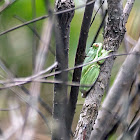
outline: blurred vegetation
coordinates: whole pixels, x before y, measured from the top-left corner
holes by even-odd
[[[0,57],[5,63],[10,70],[18,77],[25,77],[31,75],[33,71],[32,56],[33,37],[33,33],[28,26],[26,26],[19,29],[13,31],[0,37]],[[17,25],[21,24],[22,22],[15,18],[14,15],[18,16],[26,21],[34,19],[33,18],[33,14],[32,0],[17,0],[17,1],[3,11],[0,15],[0,32],[2,32],[8,29]],[[74,17],[71,24],[70,38],[69,59],[69,67],[73,67],[75,58],[75,55],[77,47],[80,31],[83,16],[84,12],[84,8],[81,9],[83,10],[76,10],[75,13]],[[140,32],[140,15],[139,17],[140,9],[140,1],[136,0],[132,11],[129,18],[127,25],[127,29],[128,33],[132,38],[136,40],[139,38]],[[42,84],[42,90],[41,95],[43,98],[47,103],[52,105],[53,89],[53,85],[47,84]],[[93,24],[90,29],[89,36],[87,44],[87,48],[91,46],[90,45],[98,28],[101,21],[101,15],[97,14],[96,18]],[[42,16],[47,14],[47,13],[44,0],[36,0],[36,17]],[[112,71],[111,84],[110,82],[111,86],[119,69],[125,58],[124,56],[122,57],[117,58]],[[76,123],[78,119],[79,115],[84,99],[82,99],[79,94],[78,108],[77,106],[77,108],[74,123],[74,127],[76,127]],[[54,55],[50,52],[49,51],[46,62],[46,67],[52,64],[54,60]],[[41,35],[42,28],[43,26],[44,20],[42,20],[35,23],[37,32]],[[103,33],[102,35],[103,30],[101,30],[97,42],[103,42]],[[54,39],[52,39],[51,44],[51,48],[55,53]],[[124,51],[123,45],[119,48],[119,53],[125,52]],[[51,6],[52,10],[54,7],[54,0],[49,1],[51,2]],[[75,1],[76,3],[76,7],[81,4],[77,1]],[[39,39],[35,38],[37,39],[37,46],[39,46]],[[4,91],[0,91],[0,93],[5,93]],[[2,94],[0,94],[1,98],[3,99]],[[95,14],[95,10],[94,12],[93,16]],[[0,3],[2,5],[3,3],[4,2]],[[1,103],[0,107],[2,107]],[[27,87],[28,89],[28,84]]]

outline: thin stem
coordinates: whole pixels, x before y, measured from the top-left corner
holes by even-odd
[[[9,29],[5,31],[0,33],[0,37],[1,36],[5,34],[8,33],[17,29],[25,26],[32,23],[45,19],[51,16],[53,16],[51,15],[46,15],[39,17],[29,21],[25,22],[24,24],[18,25]],[[88,3],[75,8],[71,8],[66,10],[63,10],[58,12],[54,12],[53,15],[60,15],[58,14],[60,14],[69,12],[75,10],[85,7],[86,5],[90,5],[96,1],[94,0],[90,2],[88,2]]]

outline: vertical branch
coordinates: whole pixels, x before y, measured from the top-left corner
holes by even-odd
[[[49,46],[51,38],[52,31],[53,25],[53,19],[51,16],[50,18],[47,23],[47,25],[45,22],[45,26],[43,32],[42,37],[39,48],[38,49],[36,57],[35,66],[34,72],[35,74],[41,71],[44,67],[45,62]],[[34,134],[34,125],[36,124],[37,120],[37,114],[33,109],[28,106],[27,111],[26,110],[27,114],[25,117],[25,122],[23,127],[22,135],[24,134],[23,139],[24,137],[28,131],[28,130],[29,129],[32,129],[31,136],[31,138],[27,138],[30,140]],[[31,85],[30,90],[31,98],[30,96],[31,101],[31,105],[32,103],[38,110],[38,99],[40,94],[41,84],[36,82],[32,82]],[[28,129],[24,128],[25,126],[27,126],[27,127]],[[28,118],[34,118],[29,120],[28,119]],[[24,132],[24,129],[27,131]],[[28,126],[27,124],[28,122]]]
[[[101,19],[103,19],[105,14],[105,11],[107,10],[105,10],[103,5],[104,1],[105,0],[100,0],[101,10]],[[105,24],[105,20],[103,23],[103,29],[104,31]]]
[[[101,17],[103,17],[99,27],[93,40],[91,44],[91,46],[96,42],[97,38],[98,37],[100,32],[103,26],[104,29],[104,25],[107,14],[107,10],[106,10],[103,16]]]
[[[62,73],[59,74],[55,76],[56,81],[57,80],[60,80],[64,82],[67,82],[68,80],[68,72],[63,72],[63,69],[69,68],[68,67],[68,58],[69,42],[70,24],[71,21],[74,15],[74,11],[70,11],[70,12],[63,13],[56,16],[55,32],[56,44],[56,61],[58,62],[58,66],[56,69],[56,71],[61,71],[62,69]],[[63,84],[55,84],[54,87],[54,94],[53,113],[54,123],[52,136],[52,140],[67,139],[66,131],[65,116],[65,110],[67,102],[67,86]],[[55,8],[56,12],[59,11],[71,8],[74,8],[74,2],[71,0],[57,0],[55,4]]]
[[[114,60],[114,58],[108,58],[105,62],[101,67],[100,74],[96,82],[85,100],[80,116],[80,118],[76,129],[76,133],[80,126],[81,127],[80,130],[81,134],[83,132],[85,139],[89,139],[91,132],[93,129],[94,124],[98,114],[98,110],[100,106],[102,98],[110,78],[111,70],[113,66]],[[108,21],[105,29],[104,38],[104,49],[109,50],[111,50],[115,52],[118,50],[120,43],[121,43],[125,33],[125,24],[127,20],[124,16],[123,13],[122,1],[120,0],[108,0]],[[128,15],[131,13],[129,12],[126,14]],[[132,7],[132,4],[128,4],[131,5]]]
[[[113,126],[114,121],[110,123],[110,120],[112,120],[112,115],[114,111],[114,109],[120,100],[123,94],[121,93],[128,93],[130,92],[125,92],[130,90],[132,82],[133,82],[135,76],[138,69],[140,58],[140,54],[139,56],[140,50],[140,37],[138,41],[138,42],[134,48],[131,55],[128,56],[122,66],[120,70],[114,83],[109,92],[107,97],[106,97],[104,102],[102,106],[105,109],[102,109],[99,113],[96,123],[94,126],[94,131],[93,129],[90,139],[91,137],[91,140],[94,138],[98,140],[103,139],[104,136]],[[101,135],[100,131],[104,133]],[[105,125],[102,125],[103,124]]]
[[[84,60],[85,56],[85,51],[87,39],[90,26],[92,16],[95,0],[87,0],[87,4],[89,2],[91,2],[91,4],[86,6],[85,9],[83,20],[82,24],[81,29],[78,45],[78,46],[76,54],[75,62],[75,66],[79,64],[82,64]],[[79,87],[76,87],[74,85],[71,89],[70,93],[70,97],[68,105],[67,122],[68,135],[70,135],[70,132],[73,119],[75,111],[78,95],[79,89]],[[72,81],[75,82],[80,82],[80,80],[82,68],[79,68],[74,70],[73,77]]]
[[[36,49],[36,44],[37,42],[35,33],[33,31],[33,38],[31,39],[33,39],[32,43],[33,41],[32,48],[32,67],[35,68],[35,63]],[[36,0],[32,0],[32,18],[34,19],[36,16]],[[36,30],[36,23],[33,23],[33,29]]]
[[[5,0],[4,4],[1,6],[0,7],[0,14],[7,8],[13,4],[13,3],[18,1],[15,0],[7,1]]]

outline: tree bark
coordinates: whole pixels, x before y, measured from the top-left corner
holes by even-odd
[[[88,140],[89,138],[97,117],[99,108],[101,103],[102,97],[108,84],[110,78],[111,70],[112,69],[115,58],[111,57],[113,58],[108,58],[105,62],[101,67],[101,71],[99,76],[94,86],[91,90],[87,97],[86,96],[85,102],[82,109],[77,127],[75,133],[75,139],[76,139],[84,137],[84,140]],[[122,42],[125,32],[125,24],[127,21],[128,17],[124,16],[126,12],[128,16],[133,5],[130,1],[129,7],[131,4],[131,7],[128,12],[128,10],[124,9],[124,15],[123,12],[122,1],[120,0],[108,0],[108,21],[105,29],[104,38],[104,44],[103,48],[107,50],[112,50],[113,52],[112,53],[117,51],[121,42]]]
[[[68,72],[66,71],[64,72],[63,70],[68,68],[68,56],[69,42],[70,24],[71,21],[74,15],[74,11],[68,11],[70,12],[63,13],[56,16],[55,32],[56,46],[56,61],[58,62],[58,66],[56,69],[56,71],[62,71],[62,73],[55,75],[55,79],[63,82],[67,82],[68,80]],[[53,117],[54,121],[53,125],[52,140],[58,140],[62,139],[67,140],[68,138],[66,134],[66,124],[65,117],[66,113],[65,110],[67,103],[67,86],[64,84],[55,84],[54,87],[53,112]],[[74,5],[73,0],[57,0],[55,4],[55,10],[56,12],[72,8],[74,8]]]
[[[130,88],[135,76],[138,69],[139,64],[140,60],[140,37],[139,40],[137,44],[133,50],[134,51],[131,51],[132,54],[127,57],[120,70],[115,81],[108,94],[104,101],[102,106],[103,108],[104,109],[100,110],[98,117],[96,121],[96,124],[94,125],[94,129],[91,134],[90,140],[94,139],[99,140],[104,139],[104,134],[105,136],[113,126],[113,122],[111,122],[109,121],[114,119],[111,117],[115,117],[111,114],[115,114],[114,111],[113,111],[123,94],[124,93],[129,93],[123,91],[129,91]]]
[[[81,29],[78,45],[76,55],[75,62],[75,66],[76,66],[83,63],[84,61],[85,55],[86,41],[87,43],[88,34],[90,26],[92,16],[95,0],[87,0],[87,5],[86,5],[83,19]],[[67,122],[68,136],[70,136],[71,128],[76,107],[77,99],[78,97],[79,87],[73,86],[71,88],[69,102],[68,101],[67,117],[66,115]],[[80,82],[80,80],[82,68],[76,68],[78,69],[74,69],[73,77],[72,82]]]

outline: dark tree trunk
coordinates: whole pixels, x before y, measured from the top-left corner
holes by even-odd
[[[91,0],[87,0],[87,6],[86,4],[84,15],[82,24],[81,29],[79,40],[78,46],[76,54],[75,62],[75,66],[76,66],[83,63],[85,56],[85,52],[86,44],[88,36],[88,34],[90,26],[92,15],[95,1]],[[72,124],[75,111],[76,107],[77,100],[78,96],[79,88],[80,87],[72,86],[70,93],[70,98],[68,103],[67,116],[67,126],[68,132],[70,132]],[[73,77],[72,81],[75,82],[80,82],[80,80],[82,68],[78,68],[74,70]],[[70,135],[70,133],[67,134]]]
[[[68,81],[68,72],[64,72],[62,71],[68,67],[68,57],[69,41],[70,23],[73,17],[74,13],[74,11],[68,11],[70,12],[63,13],[56,16],[55,32],[56,44],[56,61],[58,62],[58,66],[56,69],[56,71],[61,71],[63,72],[62,73],[59,74],[55,76],[55,80],[59,80],[63,82],[65,82],[62,84],[55,84],[54,87],[54,98],[53,103],[54,101],[53,112],[54,123],[53,127],[52,140],[58,140],[62,139],[66,140],[68,139],[66,133],[65,109],[67,102],[67,88],[66,84],[63,84]],[[57,12],[60,11],[75,7],[74,6],[74,4],[72,0],[57,0],[55,4],[55,9]]]

